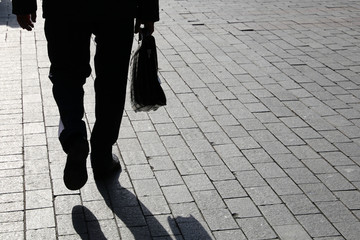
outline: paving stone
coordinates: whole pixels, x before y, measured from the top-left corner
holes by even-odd
[[[314,214],[312,215],[302,215],[296,216],[300,223],[310,235],[311,237],[315,237],[334,236],[339,235],[338,231],[336,230],[324,216],[320,214]]]
[[[246,192],[245,191],[241,186],[238,181],[234,180],[228,180],[224,181],[218,181],[214,182],[214,184],[217,190],[223,199],[232,198],[243,197],[247,196]]]
[[[52,208],[45,208],[41,209],[28,210],[25,212],[26,218],[26,228],[27,230],[44,228],[55,227],[55,220],[54,213]]]
[[[207,176],[204,174],[196,174],[198,175],[193,175],[183,176],[183,180],[184,180],[187,186],[191,192],[196,191],[207,190],[214,189],[214,187]]]
[[[188,189],[183,185],[177,185],[175,186],[167,186],[162,188],[162,189],[164,193],[165,197],[169,203],[179,203],[192,202],[193,200],[193,199]]]
[[[191,221],[187,222],[178,222],[178,225],[180,229],[184,239],[215,239],[212,237],[211,230],[206,226],[205,222]],[[176,218],[176,221],[178,221],[178,218]],[[177,235],[176,238],[177,239],[178,239]]]
[[[276,238],[277,236],[263,217],[254,217],[256,218],[251,218],[237,219],[237,221],[243,231],[248,239],[267,239]]]
[[[258,164],[254,164],[254,166],[263,178],[268,179],[266,178],[271,178],[286,177],[286,175],[284,171],[275,163],[260,163]]]
[[[199,210],[195,202],[189,202],[187,203],[182,203],[174,204],[170,204],[170,208],[177,222],[177,223],[186,222],[193,222],[195,218],[198,221],[203,221],[203,219],[202,215]]]
[[[235,179],[234,175],[233,175],[225,165],[221,165],[223,166],[214,166],[204,167],[204,170],[210,179],[211,181],[215,181],[228,180]]]
[[[43,229],[38,229],[30,230],[26,231],[26,237],[30,239],[57,239],[56,232],[55,228],[41,228]]]
[[[164,171],[156,171],[155,174],[160,186],[181,185],[182,183],[183,185],[183,181],[180,175],[177,170],[166,170]]]
[[[257,217],[261,216],[260,212],[250,198],[246,197],[242,198],[226,199],[225,202],[230,211],[234,217],[238,218],[253,217]]]
[[[285,240],[288,239],[290,240],[291,239],[308,240],[312,239],[308,234],[302,227],[302,226],[298,224],[293,224],[295,225],[288,225],[278,226],[274,226],[274,229],[280,238]]]
[[[208,223],[209,227],[212,231],[218,230],[222,230],[238,228],[238,226],[234,219],[232,217],[231,213],[226,209],[203,209],[202,212],[207,223]]]
[[[259,187],[252,187],[244,189],[246,190],[246,191],[257,206],[262,205],[277,204],[281,203],[281,200],[269,186],[261,186]]]
[[[360,167],[356,165],[352,165],[354,166],[339,166],[335,168],[348,180],[352,182],[353,181],[360,181]]]
[[[238,180],[242,186],[246,188],[247,187],[268,186],[267,185],[265,181],[259,174],[257,171],[253,170],[254,171],[244,171],[236,172],[235,175]]]
[[[337,173],[333,173],[329,174],[318,174],[317,176],[329,189],[333,191],[340,190],[349,190],[354,189],[354,186],[347,180],[341,175]]]
[[[223,159],[223,160],[231,172],[235,172],[242,171],[251,170],[255,169],[253,167],[250,163],[245,157],[240,156],[238,157],[232,157]]]
[[[251,149],[247,150],[244,150],[242,151],[246,158],[248,159],[250,163],[254,164],[259,163],[269,163],[273,162],[270,156],[262,149]],[[264,166],[264,164],[262,165],[256,165],[259,166]]]
[[[157,157],[152,157],[148,160],[149,162],[149,164],[152,170],[156,171],[161,170],[166,170],[175,169],[175,165],[172,160],[171,160],[169,156],[161,156]]]
[[[57,215],[62,214],[69,214],[74,213],[74,206],[80,205],[81,203],[80,196],[78,195],[67,195],[63,196],[55,196],[54,203],[55,208],[55,212]]]
[[[198,161],[194,160],[189,160],[187,161],[179,161],[175,162],[176,166],[178,169],[181,175],[185,175],[200,174],[204,173],[204,171],[200,165]]]
[[[241,240],[245,240],[246,238],[242,231],[240,230],[223,230],[225,231],[220,231],[214,232],[214,235],[217,240],[235,239]]]
[[[193,196],[197,205],[201,210],[208,209],[218,209],[225,208],[225,205],[219,194],[214,190],[210,190],[206,191],[203,191],[193,192]]]
[[[259,206],[260,211],[267,220],[271,226],[272,226],[292,225],[297,223],[296,219],[294,217],[284,204],[277,204],[273,205]]]
[[[284,202],[286,205],[294,215],[303,214],[310,214],[319,213],[319,211],[316,207],[309,199],[306,195],[302,194],[298,194],[296,195],[291,195],[281,196],[281,198]]]
[[[290,178],[286,177],[284,178],[275,178],[267,179],[267,181],[277,194],[281,196],[282,195],[297,194],[301,193],[301,190],[300,189]]]
[[[357,221],[353,214],[339,201],[335,201],[337,202],[320,202],[316,203],[316,204],[321,211],[329,220],[329,221],[333,223],[338,222],[355,222]]]
[[[300,187],[304,192],[313,202],[324,201],[332,201],[336,199],[334,195],[324,184],[320,183],[314,183],[310,184],[304,184],[300,185]]]
[[[360,193],[357,191],[339,191],[333,193],[350,209],[359,209],[360,205]]]
[[[353,161],[350,160],[344,153],[340,152],[330,152],[328,153],[321,153],[321,154],[330,164],[334,166],[347,165],[353,165]]]
[[[142,206],[142,208],[139,207],[141,206],[132,206],[130,207],[114,208],[115,217],[117,224],[117,226],[121,228],[124,227],[128,227],[128,228],[147,225],[146,224],[144,215],[148,215],[148,211],[146,207]],[[143,214],[142,209],[146,209],[147,210],[147,214]],[[85,212],[85,214],[89,214],[89,212]]]
[[[337,171],[328,163],[328,162],[323,159],[307,159],[309,160],[304,160],[302,161],[310,170],[312,172],[315,174],[328,173],[333,173]]]
[[[346,222],[336,223],[334,224],[335,226],[340,232],[344,237],[346,239],[357,239],[360,233],[360,225],[359,221],[355,221],[357,222]]]
[[[280,167],[285,169],[290,168],[299,168],[304,166],[302,162],[292,154],[275,154],[277,155],[272,155],[272,157],[274,160]]]
[[[314,183],[318,183],[319,181],[317,177],[310,171],[306,168],[293,168],[289,169],[286,169],[285,171],[296,184]]]
[[[133,181],[134,187],[136,192],[138,196],[152,196],[161,195],[161,191],[159,186],[156,180],[154,179],[147,179],[143,180],[137,180]]]
[[[146,220],[148,224],[151,235],[155,237],[156,236],[166,236],[172,233],[173,234],[175,235],[180,234],[179,230],[174,219],[172,219],[170,215],[158,215],[156,216],[148,216],[147,215]]]
[[[26,191],[25,196],[26,205],[26,209],[33,209],[40,208],[53,207],[53,198],[51,189],[41,189],[43,190]]]
[[[165,199],[163,196],[150,196],[146,197],[139,197],[139,201],[142,203],[141,206],[143,210],[144,215],[150,215],[165,214],[169,214],[170,212],[169,208]]]

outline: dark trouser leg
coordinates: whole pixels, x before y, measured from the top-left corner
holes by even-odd
[[[95,62],[96,79],[95,81],[96,103],[95,111],[96,117],[96,121],[93,128],[91,137],[92,159],[97,161],[101,159],[112,159],[112,146],[117,140],[124,108],[126,91],[128,68],[133,38],[133,19],[123,19],[120,21],[110,21],[105,24],[97,24],[94,31],[96,38],[95,40],[97,45],[96,49]]]
[[[59,137],[60,141],[65,152],[69,152],[69,146],[74,138],[86,138],[86,126],[82,119],[84,114],[83,99],[84,93],[83,88],[86,78],[91,74],[91,69],[89,64],[90,56],[90,42],[91,32],[85,23],[76,23],[64,20],[59,21],[55,19],[46,19],[45,24],[45,32],[48,43],[48,53],[51,64],[49,76],[53,84],[53,94],[58,107],[60,115],[64,128]]]

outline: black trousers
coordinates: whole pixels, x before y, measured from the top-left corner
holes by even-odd
[[[127,81],[128,67],[133,39],[134,19],[105,19],[84,21],[76,20],[56,19],[46,18],[45,23],[45,33],[48,44],[48,54],[51,64],[49,77],[53,84],[53,94],[58,107],[62,124],[64,128],[59,137],[60,141],[65,152],[69,150],[72,141],[77,137],[87,138],[85,123],[82,119],[84,114],[84,93],[83,86],[91,73],[90,60],[90,46],[91,36],[95,35],[96,49],[94,61],[96,77],[94,85],[95,91],[95,111],[96,121],[91,133],[91,148],[92,154],[105,157],[111,155],[112,146],[117,140],[124,108]]]

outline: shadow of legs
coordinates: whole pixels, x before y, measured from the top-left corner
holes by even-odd
[[[126,189],[121,186],[118,180],[121,172],[117,172],[119,173],[114,174],[107,179],[95,182],[100,193],[104,198],[107,205],[115,214],[121,221],[117,224],[121,225],[118,227],[124,227],[128,228],[135,239],[140,240],[152,239],[150,233],[145,217],[141,208],[140,203],[136,196],[130,191]],[[160,225],[162,229],[166,232],[166,230]]]
[[[94,239],[95,240],[106,240],[106,238],[104,234],[101,229],[100,225],[97,219],[94,215],[90,210],[83,206],[78,205],[73,207],[72,214],[72,220],[75,231],[78,233],[82,240]]]

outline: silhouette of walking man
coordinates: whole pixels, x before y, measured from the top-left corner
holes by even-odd
[[[90,60],[90,45],[91,35],[95,34],[96,50],[94,61],[96,77],[94,85],[95,91],[95,111],[96,121],[92,130],[90,141],[91,149],[91,162],[95,180],[106,177],[110,173],[121,169],[119,161],[112,153],[112,146],[117,140],[124,108],[128,68],[134,32],[141,31],[140,26],[144,26],[143,31],[152,34],[154,30],[154,22],[159,21],[159,7],[158,0],[74,0],[67,2],[56,0],[43,0],[43,16],[45,20],[45,33],[48,45],[48,55],[51,63],[49,77],[53,84],[53,95],[58,107],[60,115],[59,140],[67,156],[64,172],[64,182],[67,188],[71,190],[81,189],[87,181],[86,160],[89,153],[89,145],[87,139],[86,126],[83,120],[84,110],[83,98],[84,94],[83,85],[91,73]],[[36,0],[12,0],[13,12],[17,17],[17,21],[22,28],[30,31],[35,27],[37,6]],[[134,29],[134,17],[136,20]]]

